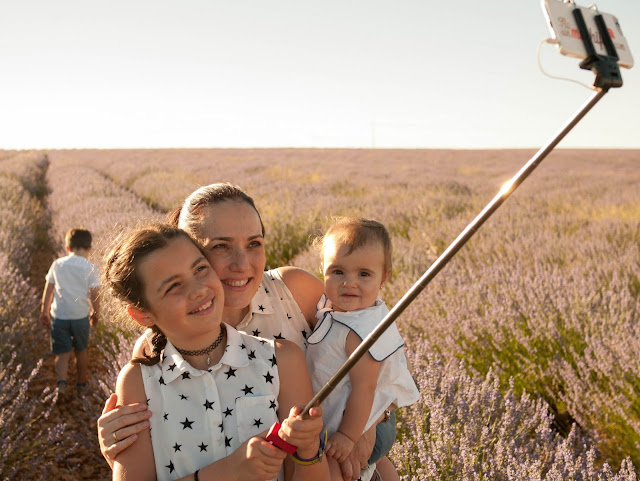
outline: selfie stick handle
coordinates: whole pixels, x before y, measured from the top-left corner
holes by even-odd
[[[390,311],[380,323],[361,343],[338,370],[305,407],[301,415],[306,416],[310,408],[321,403],[348,373],[353,366],[365,355],[370,348],[383,333],[399,316],[478,229],[506,199],[528,176],[566,135],[607,92],[608,88],[597,90],[591,97],[565,125],[547,145],[540,149],[500,191],[474,220],[468,225],[431,266]]]

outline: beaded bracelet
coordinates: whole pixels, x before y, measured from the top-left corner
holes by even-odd
[[[324,437],[320,436],[320,442],[319,446],[318,453],[315,457],[308,459],[301,458],[297,455],[297,451],[290,455],[291,459],[296,463],[303,466],[312,465],[320,462],[324,455],[326,446],[327,438],[327,431],[325,428],[324,433]]]

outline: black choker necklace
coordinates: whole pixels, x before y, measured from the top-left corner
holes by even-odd
[[[225,324],[221,324],[220,329],[220,333],[216,340],[212,344],[206,348],[198,350],[184,350],[174,346],[179,353],[184,356],[195,356],[205,354],[207,354],[207,366],[211,365],[210,364],[210,354],[222,341],[226,332],[226,328]]]

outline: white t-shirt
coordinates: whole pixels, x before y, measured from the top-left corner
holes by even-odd
[[[54,293],[50,311],[52,317],[69,320],[85,318],[89,315],[90,309],[89,295],[91,289],[101,285],[97,267],[82,256],[71,253],[67,256],[60,258],[53,262],[45,278],[54,288]]]

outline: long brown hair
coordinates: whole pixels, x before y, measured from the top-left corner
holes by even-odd
[[[265,233],[265,229],[260,214],[256,208],[254,200],[239,187],[229,183],[216,183],[201,187],[188,196],[181,208],[170,213],[168,217],[170,224],[178,226],[197,238],[201,238],[202,222],[206,208],[225,201],[245,202],[254,209],[260,221],[263,237]]]
[[[184,231],[174,226],[166,224],[153,224],[131,231],[120,239],[106,256],[104,277],[105,285],[109,287],[113,295],[125,303],[144,310],[150,308],[144,294],[144,284],[139,275],[138,268],[140,261],[153,252],[167,246],[171,240],[181,237],[187,238],[198,247],[196,242]],[[147,345],[144,346],[142,358],[136,358],[131,361],[151,365],[158,363],[160,359],[160,354],[166,345],[167,339],[160,329],[155,325],[151,327],[153,333],[150,353]]]

